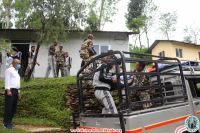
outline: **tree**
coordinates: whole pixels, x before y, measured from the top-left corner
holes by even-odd
[[[145,16],[141,15],[143,14],[143,11],[145,6],[146,0],[131,0],[128,6],[128,14],[126,14],[127,23],[127,27],[131,30],[135,32],[138,32],[138,36],[140,45],[140,49],[142,45],[141,40],[141,29],[144,25],[144,22]]]
[[[130,51],[135,53],[139,53],[148,54],[148,48],[143,47],[141,48],[137,46],[134,46],[130,48]]]
[[[0,60],[2,64],[6,64],[6,59],[2,57],[4,57],[4,55],[7,55],[5,54],[11,50],[11,49],[9,41],[9,39],[4,38],[0,38]],[[2,73],[3,72],[5,71],[5,65],[1,66]]]
[[[35,56],[33,60],[33,66],[31,70],[29,71],[28,75],[27,80],[30,80],[30,78],[35,66],[40,46],[43,42],[47,42],[60,41],[65,40],[67,36],[68,30],[74,29],[80,29],[80,25],[83,17],[83,9],[84,7],[82,3],[79,3],[79,0],[26,0],[15,0],[16,20],[16,24],[17,28],[21,28],[38,29],[34,32],[36,32],[36,37],[37,45],[36,52]]]
[[[95,0],[90,0],[88,5],[89,9],[89,13],[87,19],[87,24],[90,25],[86,28],[90,27],[89,28],[93,30],[93,27],[95,30],[97,26],[97,30],[102,30],[106,22],[110,22],[113,20],[111,19],[116,12],[117,8],[116,10],[116,3],[120,1],[118,0],[99,0],[101,1]]]
[[[9,51],[11,48],[9,44],[9,40],[5,38],[0,38],[0,52],[3,51]]]
[[[86,20],[86,21],[89,26],[88,26],[84,29],[87,31],[98,31],[99,25],[98,27],[99,23],[98,17],[93,9],[91,9],[90,13],[89,11],[89,15]]]
[[[2,5],[0,5],[0,29],[4,28],[3,27],[3,16]]]
[[[131,23],[128,24],[128,28],[131,29],[132,29],[133,32],[137,32],[138,34],[140,46],[140,48],[142,48],[141,37],[141,27],[144,27],[145,17],[144,16],[140,16],[136,18],[133,18],[131,22]]]
[[[149,41],[149,36],[148,34],[152,26],[155,22],[155,21],[154,17],[155,18],[158,7],[154,4],[152,0],[148,0],[147,2],[146,0],[146,3],[143,14],[145,16],[144,25],[143,29],[146,36],[147,42],[147,48],[149,49],[150,46]]]
[[[131,0],[128,6],[128,14],[126,14],[127,23],[126,21],[127,25],[128,25],[130,22],[131,24],[133,19],[138,17],[143,15],[141,14],[143,13],[146,1],[147,0]]]
[[[184,30],[185,36],[184,37],[184,41],[189,43],[193,43],[197,44],[200,39],[199,32],[200,34],[200,29],[198,28],[186,27]]]
[[[163,34],[167,37],[168,41],[170,38],[170,36],[171,32],[172,32],[176,30],[175,27],[175,26],[177,22],[177,17],[176,12],[171,12],[173,13],[165,13],[161,14],[159,20],[160,20],[159,23],[160,21],[160,26],[159,28]]]
[[[1,12],[0,17],[1,17],[0,20],[2,28],[11,28],[13,25],[11,21],[12,15],[13,17],[12,12],[13,12],[12,8],[13,4],[13,0],[2,0],[0,12]]]
[[[147,45],[149,49],[149,40],[148,33],[153,23],[152,21],[153,21],[154,14],[157,8],[158,7],[153,4],[152,0],[131,0],[128,7],[128,14],[126,14],[127,23],[127,27],[133,31],[135,32],[136,31],[138,32],[138,36],[140,45],[140,47],[142,46],[141,41],[141,36],[144,32],[145,33],[147,41]]]
[[[140,55],[139,54],[148,54],[148,49],[144,47],[133,46],[132,44],[132,47],[130,47],[129,51],[134,53],[138,53],[138,55],[137,54],[132,57],[136,58],[141,58],[145,57]],[[131,63],[131,68],[135,68],[135,64],[133,63]],[[150,59],[147,55],[146,57]],[[130,45],[131,45],[131,44],[130,43]]]

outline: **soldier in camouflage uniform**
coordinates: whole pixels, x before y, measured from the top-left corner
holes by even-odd
[[[144,75],[136,75],[132,78],[134,78],[133,85],[133,86],[140,87],[149,85],[150,83],[146,76]],[[151,100],[149,90],[144,90],[146,91],[138,91],[137,90],[136,95],[139,97],[140,101],[147,101]],[[145,64],[142,62],[138,62],[136,63],[136,67],[134,71],[135,72],[144,72]],[[142,105],[144,109],[147,108],[151,107],[152,105],[152,103],[150,102],[146,102],[148,103],[143,103]]]
[[[91,34],[89,34],[87,38],[83,43],[81,46],[81,48],[79,52],[80,54],[80,56],[82,59],[81,67],[85,65],[88,61],[92,59],[92,58],[96,53],[93,48],[93,42],[94,36]],[[92,65],[89,66],[89,67],[85,69],[85,72],[89,72],[90,70],[91,67],[92,69]]]
[[[63,46],[59,46],[59,51],[57,51],[55,55],[56,61],[56,73],[58,77],[59,75],[59,70],[61,70],[61,76],[64,77],[65,73],[65,52],[63,50]]]

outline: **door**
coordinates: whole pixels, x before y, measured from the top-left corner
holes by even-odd
[[[24,74],[28,64],[28,59],[29,53],[28,55],[29,51],[29,45],[31,44],[27,43],[12,43],[12,47],[14,47],[19,51],[22,53],[21,60],[21,65],[22,67],[20,71],[19,72],[20,76],[23,77],[24,77]]]

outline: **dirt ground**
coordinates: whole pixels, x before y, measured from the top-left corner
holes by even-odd
[[[53,132],[59,132],[64,131],[60,128],[50,127],[39,126],[27,125],[15,125],[15,127],[26,131],[29,132],[35,133],[44,132],[50,132],[48,133]]]

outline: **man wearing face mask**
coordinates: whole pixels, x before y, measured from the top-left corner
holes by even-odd
[[[5,74],[5,103],[4,118],[3,123],[5,128],[10,129],[12,129],[13,125],[12,124],[12,120],[14,116],[15,112],[16,114],[17,103],[20,98],[20,92],[19,94],[20,84],[20,77],[18,73],[18,71],[21,67],[21,61],[18,59],[14,59],[11,66],[10,67],[6,69]]]

